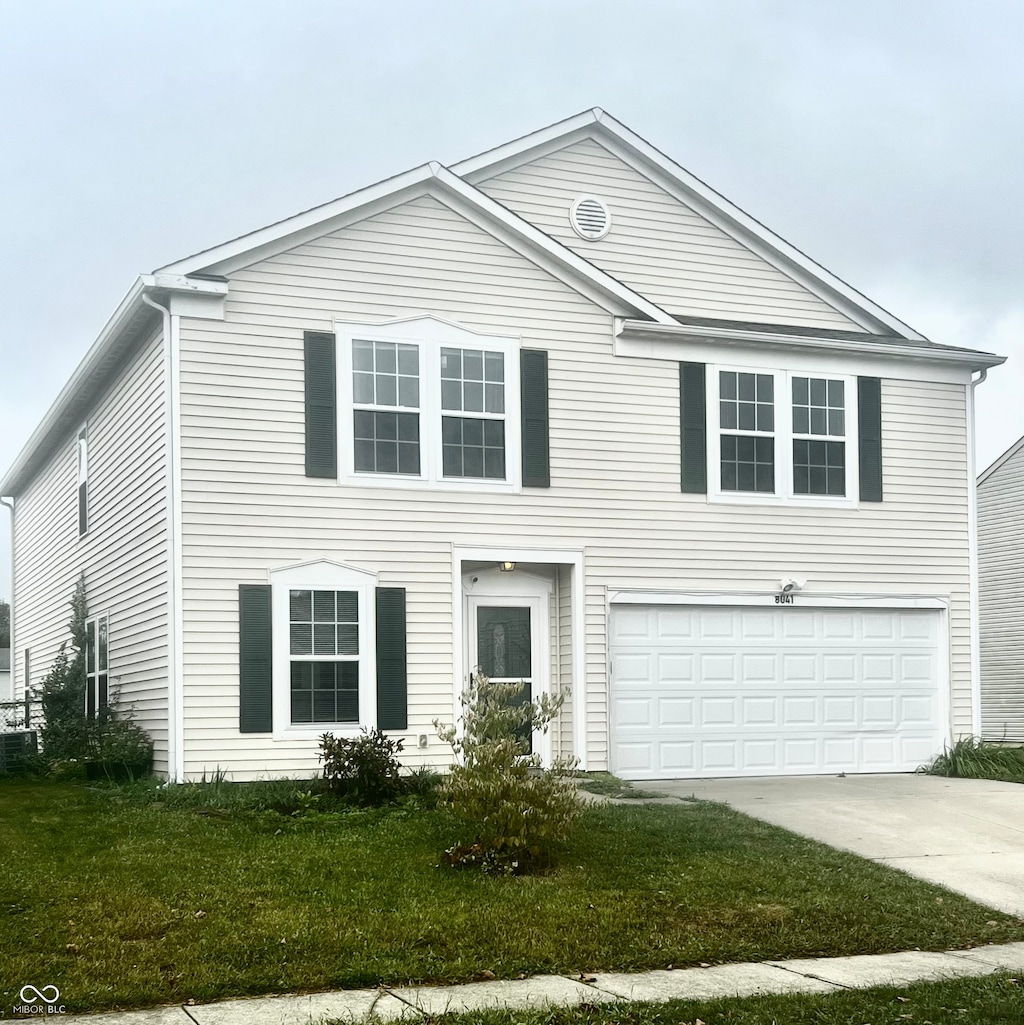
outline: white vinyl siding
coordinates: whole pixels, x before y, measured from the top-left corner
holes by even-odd
[[[978,485],[978,539],[982,733],[985,739],[1024,742],[1024,574],[1024,447],[1020,447]]]
[[[166,485],[164,375],[161,338],[155,337],[129,357],[113,385],[88,416],[89,454],[89,531],[79,537],[78,502],[78,429],[71,433],[15,505],[16,578],[14,595],[18,651],[32,650],[32,686],[38,686],[52,664],[61,643],[69,640],[70,600],[80,573],[85,575],[89,612],[106,614],[109,624],[109,686],[120,707],[132,709],[135,720],[156,742],[155,769],[166,770],[167,715],[166,550]],[[24,663],[22,657],[15,661],[17,692],[24,692]]]
[[[593,140],[584,140],[478,184],[481,190],[672,314],[860,331],[859,326],[665,191]],[[611,208],[612,228],[606,237],[594,243],[580,238],[569,222],[570,205],[583,193],[598,195]]]
[[[572,688],[585,688],[590,768],[607,766],[607,590],[626,587],[709,590],[772,590],[782,576],[807,577],[809,590],[846,593],[897,593],[950,597],[954,727],[970,731],[965,387],[887,379],[882,384],[885,501],[868,509],[709,506],[704,497],[679,492],[679,387],[677,362],[613,356],[611,317],[432,198],[417,200],[232,275],[225,322],[182,320],[181,343],[186,772],[191,775],[230,765],[237,778],[316,771],[316,743],[277,741],[238,733],[238,583],[267,583],[267,570],[306,559],[332,558],[378,573],[378,584],[408,589],[409,717],[405,751],[409,764],[448,765],[451,752],[434,736],[433,718],[449,719],[458,683],[452,677],[452,546],[586,549],[584,680],[571,680]],[[362,323],[432,313],[485,333],[520,335],[522,346],[549,351],[551,487],[504,495],[343,485],[303,476],[303,330],[329,330],[335,318]],[[430,737],[425,751],[415,745],[419,733]],[[563,633],[561,663],[568,665]]]

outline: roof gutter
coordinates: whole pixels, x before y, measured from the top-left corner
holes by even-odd
[[[772,332],[692,325],[666,325],[626,319],[619,322],[617,337],[628,341],[647,341],[672,340],[698,342],[710,342],[721,345],[754,345],[789,351],[799,350],[864,355],[868,353],[875,355],[915,359],[982,370],[1005,363],[1006,357],[979,351],[911,341],[905,343],[873,340],[872,334],[864,333],[864,341],[788,334],[784,331]]]

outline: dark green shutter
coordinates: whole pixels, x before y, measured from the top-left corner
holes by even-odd
[[[271,732],[273,728],[272,695],[271,585],[239,585],[239,693],[240,713],[239,728],[241,733],[258,733]]]
[[[680,413],[681,489],[682,493],[707,494],[706,395],[706,369],[703,363],[681,362],[679,366],[680,396]]]
[[[382,730],[403,730],[408,728],[407,702],[406,592],[404,588],[390,587],[377,587],[376,592],[376,656],[377,678],[377,725]]]
[[[333,334],[307,331],[304,336],[305,402],[305,476],[337,478],[337,407],[336,384],[336,340]]]
[[[550,487],[548,371],[548,353],[542,350],[523,349],[520,354],[521,372],[522,443],[522,484],[526,487]]]
[[[881,502],[883,497],[882,490],[881,396],[881,383],[879,378],[858,377],[858,386],[859,476],[860,500],[867,502]]]

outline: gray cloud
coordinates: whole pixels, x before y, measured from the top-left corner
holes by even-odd
[[[1022,350],[1024,254],[1024,77],[1019,56],[1024,10],[1017,2],[766,0],[607,2],[283,2],[180,0],[154,5],[123,2],[37,2],[0,8],[4,273],[0,284],[0,465],[7,467],[137,274],[430,159],[456,160],[598,104],[807,253],[937,341],[994,349],[1014,358],[990,376],[978,417],[979,465],[988,463],[1024,432]],[[0,594],[7,594],[6,541],[0,524]]]

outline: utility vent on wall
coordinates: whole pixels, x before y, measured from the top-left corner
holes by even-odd
[[[570,223],[578,235],[589,240],[598,240],[604,237],[610,229],[611,218],[608,208],[604,201],[594,196],[582,196],[574,201],[570,210]]]

